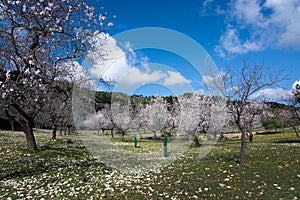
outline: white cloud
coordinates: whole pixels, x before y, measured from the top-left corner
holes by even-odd
[[[300,21],[299,23],[300,15],[300,1],[298,0],[291,0],[287,1],[281,0],[267,0],[265,4],[265,7],[267,7],[273,10],[273,12],[269,20],[271,25],[273,25],[279,29],[277,39],[278,37],[277,46],[280,47],[296,49],[300,50]]]
[[[296,80],[292,85],[293,86],[289,89],[277,88],[268,88],[260,91],[251,96],[254,99],[258,98],[270,101],[278,101],[290,103],[294,101],[294,92],[297,84],[300,84],[300,80]]]
[[[148,57],[142,56],[144,57],[139,57],[132,48],[131,44],[128,41],[124,46],[125,50],[119,47],[116,40],[107,34],[100,33],[94,40],[95,46],[93,50],[89,52],[87,58],[89,62],[92,66],[90,70],[90,73],[98,78],[102,78],[106,80],[112,80],[116,82],[116,83],[120,82],[120,84],[127,84],[121,88],[126,88],[141,86],[148,83],[154,83],[161,84],[166,86],[170,86],[186,84],[190,82],[178,72],[173,71],[166,67],[162,65],[157,65],[154,68],[155,63],[150,65]]]
[[[126,83],[128,86],[135,85],[142,85],[148,83],[152,83],[159,82],[166,77],[166,74],[162,71],[157,70],[152,72],[146,72],[141,70],[137,68],[132,68],[131,70],[126,73],[126,74],[122,79],[122,83]]]
[[[166,78],[165,78],[163,83],[167,86],[178,85],[185,84],[189,84],[190,82],[191,81],[186,79],[178,72],[176,72],[168,70],[167,73],[167,74]]]
[[[204,2],[203,0],[202,7],[202,8],[200,12],[200,15],[204,16],[208,14],[207,11],[207,10],[210,6],[210,4],[214,1],[212,0],[205,0]]]
[[[228,23],[226,30],[220,38],[219,44],[215,50],[221,57],[225,57],[228,54],[243,54],[252,51],[259,51],[268,48],[276,49],[277,48],[283,48],[296,50],[300,50],[300,0],[267,0],[263,1],[259,0],[232,0],[225,15]]]
[[[221,42],[222,46],[217,46],[215,49],[215,50],[219,55],[221,57],[225,57],[226,55],[226,53],[235,54],[241,54],[246,53],[250,51],[257,51],[262,49],[262,45],[255,41],[251,41],[247,40],[243,42],[240,38],[239,35],[239,30],[235,28],[231,27],[228,27],[225,33],[221,36],[220,40],[220,44]]]
[[[231,2],[232,10],[231,16],[235,18],[240,24],[249,25],[255,24],[259,26],[263,26],[264,24],[264,18],[261,12],[261,6],[258,4],[261,3],[256,0],[237,0]]]
[[[288,101],[292,98],[293,94],[291,91],[292,90],[288,90],[281,88],[269,88],[262,90],[251,96],[253,97],[250,98],[257,99],[257,98],[269,101]]]
[[[210,14],[212,10],[219,15],[224,15],[226,13],[226,9],[225,11],[219,3],[218,5],[218,2],[214,0],[206,0],[204,1],[203,1],[200,12],[199,11],[200,16],[206,16]]]
[[[99,78],[117,81],[123,74],[130,70],[131,66],[127,63],[125,52],[121,48],[117,46],[117,41],[111,37],[107,34],[100,33],[100,34],[94,37],[95,48],[91,51],[89,53],[87,57],[88,61],[91,63],[92,67],[90,70],[91,74]]]

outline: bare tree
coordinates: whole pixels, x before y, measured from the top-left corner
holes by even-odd
[[[228,111],[231,117],[232,122],[235,126],[241,133],[240,163],[241,166],[244,166],[245,162],[246,136],[247,132],[249,132],[249,126],[252,130],[252,123],[255,116],[259,112],[256,106],[253,110],[250,106],[249,108],[250,100],[253,99],[254,94],[265,88],[275,85],[282,81],[287,79],[287,77],[282,75],[282,71],[276,71],[272,70],[268,67],[260,66],[256,65],[253,67],[249,66],[245,60],[240,74],[234,76],[228,72],[226,76],[224,76],[227,83]]]
[[[28,148],[36,151],[37,147],[33,131],[33,122],[37,115],[45,105],[52,101],[49,91],[55,90],[60,90],[60,82],[55,79],[60,73],[59,68],[61,63],[79,58],[84,55],[90,47],[88,40],[92,35],[92,31],[97,29],[102,30],[103,23],[96,23],[98,19],[94,14],[94,8],[86,3],[86,0],[53,0],[49,1],[39,0],[21,0],[19,1],[12,0],[8,1],[1,1],[0,6],[0,93],[6,115],[18,122],[23,128],[26,138]],[[104,20],[103,16],[100,20]]]

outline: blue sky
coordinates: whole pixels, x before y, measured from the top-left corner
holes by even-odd
[[[300,23],[298,19],[300,18],[300,0],[294,0],[285,1],[275,0],[229,0],[225,1],[209,0],[190,0],[192,1],[176,0],[171,1],[163,0],[103,0],[98,2],[99,8],[103,6],[108,13],[107,18],[113,20],[114,25],[109,31],[110,36],[129,30],[142,27],[159,27],[171,29],[187,35],[199,43],[207,52],[211,57],[215,63],[221,70],[230,65],[233,71],[239,71],[242,65],[242,60],[247,60],[250,65],[257,65],[271,66],[273,70],[282,69],[289,75],[290,80],[284,82],[280,85],[290,90],[295,81],[300,80]],[[145,63],[158,63],[169,66],[173,71],[183,76],[195,91],[204,86],[199,77],[194,72],[190,64],[183,59],[171,53],[150,49],[144,49],[134,54],[135,64],[126,68],[140,67],[139,74],[147,71],[144,66]],[[146,95],[156,94],[166,94],[166,86],[160,85],[165,90],[159,91],[159,84],[153,84],[155,87],[141,83],[140,89],[136,90],[136,93],[142,93]],[[131,49],[134,44],[130,44],[127,48]],[[166,75],[164,78],[170,78],[175,77]],[[153,68],[149,74],[156,72]],[[114,14],[118,17],[113,19]],[[166,69],[165,73],[170,72]]]

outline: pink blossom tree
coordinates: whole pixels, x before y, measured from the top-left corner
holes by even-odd
[[[91,45],[88,41],[91,37],[96,29],[102,31],[104,26],[104,19],[99,20],[94,13],[94,7],[87,4],[85,0],[55,0],[51,1],[37,0],[10,0],[8,1],[1,1],[0,8],[0,70],[0,95],[2,99],[2,106],[5,111],[6,115],[18,122],[23,128],[29,149],[37,150],[37,146],[33,132],[33,122],[37,115],[45,105],[51,102],[50,90],[61,90],[61,82],[55,78],[59,76],[61,63],[83,57]]]
[[[134,105],[134,108],[132,108],[132,115],[133,119],[131,123],[131,126],[134,131],[137,131],[141,139],[142,135],[141,130],[144,129],[144,130],[146,129],[149,115],[145,105],[141,103],[137,103],[137,105]]]
[[[154,134],[154,139],[157,139],[157,132],[159,132],[162,134],[167,127],[168,125],[170,114],[168,110],[168,106],[166,101],[161,97],[157,96],[150,100],[152,101],[146,106],[146,113],[148,114],[147,118],[148,120],[147,124],[147,128],[153,132]]]
[[[133,119],[131,115],[131,105],[129,104],[122,104],[121,102],[115,101],[117,102],[112,102],[111,106],[112,118],[113,123],[118,130],[120,131],[121,135],[121,140],[124,141],[124,136],[126,132],[131,131],[133,127],[131,123],[132,123]]]
[[[111,106],[109,104],[105,104],[103,108],[97,112],[97,118],[96,122],[98,123],[98,126],[101,130],[102,128],[102,134],[105,130],[109,130],[112,138],[114,137],[114,133],[113,131],[115,127],[115,125],[113,121],[113,113],[111,111]]]
[[[210,109],[212,102],[210,97],[206,95],[204,95],[200,93],[191,93],[193,94],[188,94],[178,97],[179,106],[180,110],[178,130],[187,132],[193,139],[195,143],[195,145],[199,147],[200,143],[198,138],[197,133],[201,131],[204,132],[208,130],[210,119]]]
[[[269,106],[265,103],[254,100],[249,100],[244,106],[244,111],[241,113],[240,118],[240,123],[245,130],[246,136],[248,136],[250,142],[253,142],[253,129],[256,128],[260,127],[262,124],[262,118],[266,117],[270,115],[269,110]],[[228,105],[228,111],[229,111],[231,115],[229,115],[230,119],[230,123],[236,126],[235,121],[236,119],[232,112],[235,108],[234,107],[241,102],[234,102]]]
[[[249,66],[245,60],[240,73],[234,76],[230,73],[230,69],[223,77],[223,81],[227,83],[227,87],[228,107],[228,112],[233,125],[241,132],[240,164],[243,167],[245,163],[246,137],[246,133],[250,131],[252,126],[250,122],[254,120],[256,114],[260,109],[254,106],[254,108],[249,104],[254,94],[265,88],[273,86],[286,79],[285,75],[282,75],[282,71],[274,71],[267,67],[255,65],[254,67]]]

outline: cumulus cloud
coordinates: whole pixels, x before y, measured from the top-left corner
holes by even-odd
[[[259,51],[268,48],[274,49],[282,48],[296,50],[300,50],[300,0],[267,0],[263,1],[259,0],[232,0],[226,10],[225,15],[227,25],[226,29],[220,37],[219,44],[215,49],[219,56],[224,57],[231,54],[243,54],[252,51]],[[208,5],[212,1],[208,1]]]
[[[128,86],[135,85],[142,85],[148,83],[153,83],[158,82],[166,77],[166,74],[162,71],[156,70],[152,72],[145,72],[140,69],[132,67],[131,70],[126,73],[122,79],[122,83],[126,83]]]
[[[250,51],[256,51],[260,50],[264,47],[263,46],[260,42],[256,41],[247,40],[243,41],[240,38],[239,34],[239,30],[231,26],[228,26],[226,32],[221,36],[220,40],[221,46],[220,45],[215,48],[215,50],[219,55],[221,57],[225,57],[226,53],[235,54],[241,54],[246,53]]]
[[[163,83],[165,84],[163,85],[169,86],[185,84],[189,84],[190,82],[191,81],[186,79],[178,72],[176,72],[168,70],[167,72],[167,76],[165,78]]]
[[[289,89],[279,88],[268,88],[260,91],[254,94],[253,94],[251,98],[256,99],[258,98],[261,99],[269,101],[274,101],[285,102],[289,103],[294,101],[295,97],[294,93],[296,89],[296,85],[299,84],[300,84],[300,80],[296,80],[292,85],[293,86]]]
[[[92,66],[90,70],[90,73],[98,78],[101,78],[105,80],[112,80],[116,81],[125,73],[130,70],[131,66],[127,61],[125,52],[117,45],[117,41],[113,38],[106,34],[101,33],[95,36],[92,42],[94,43],[94,47],[88,54],[87,59]]]
[[[88,53],[87,59],[91,66],[90,73],[94,76],[101,79],[113,81],[124,85],[129,88],[140,86],[150,83],[154,83],[161,84],[167,86],[171,86],[184,84],[188,84],[190,81],[185,78],[178,72],[172,71],[171,68],[168,68],[162,65],[156,65],[156,67],[152,66],[156,64],[149,63],[149,59],[144,56],[138,56],[128,41],[121,48],[115,39],[107,34],[101,33],[94,38],[93,43],[93,49]],[[126,88],[123,85],[122,88]]]
[[[287,90],[282,88],[268,88],[263,90],[262,90],[251,96],[253,97],[250,98],[257,99],[257,98],[262,99],[268,101],[278,101],[280,102],[285,101],[287,102],[291,100],[293,96],[293,94],[291,90]]]

